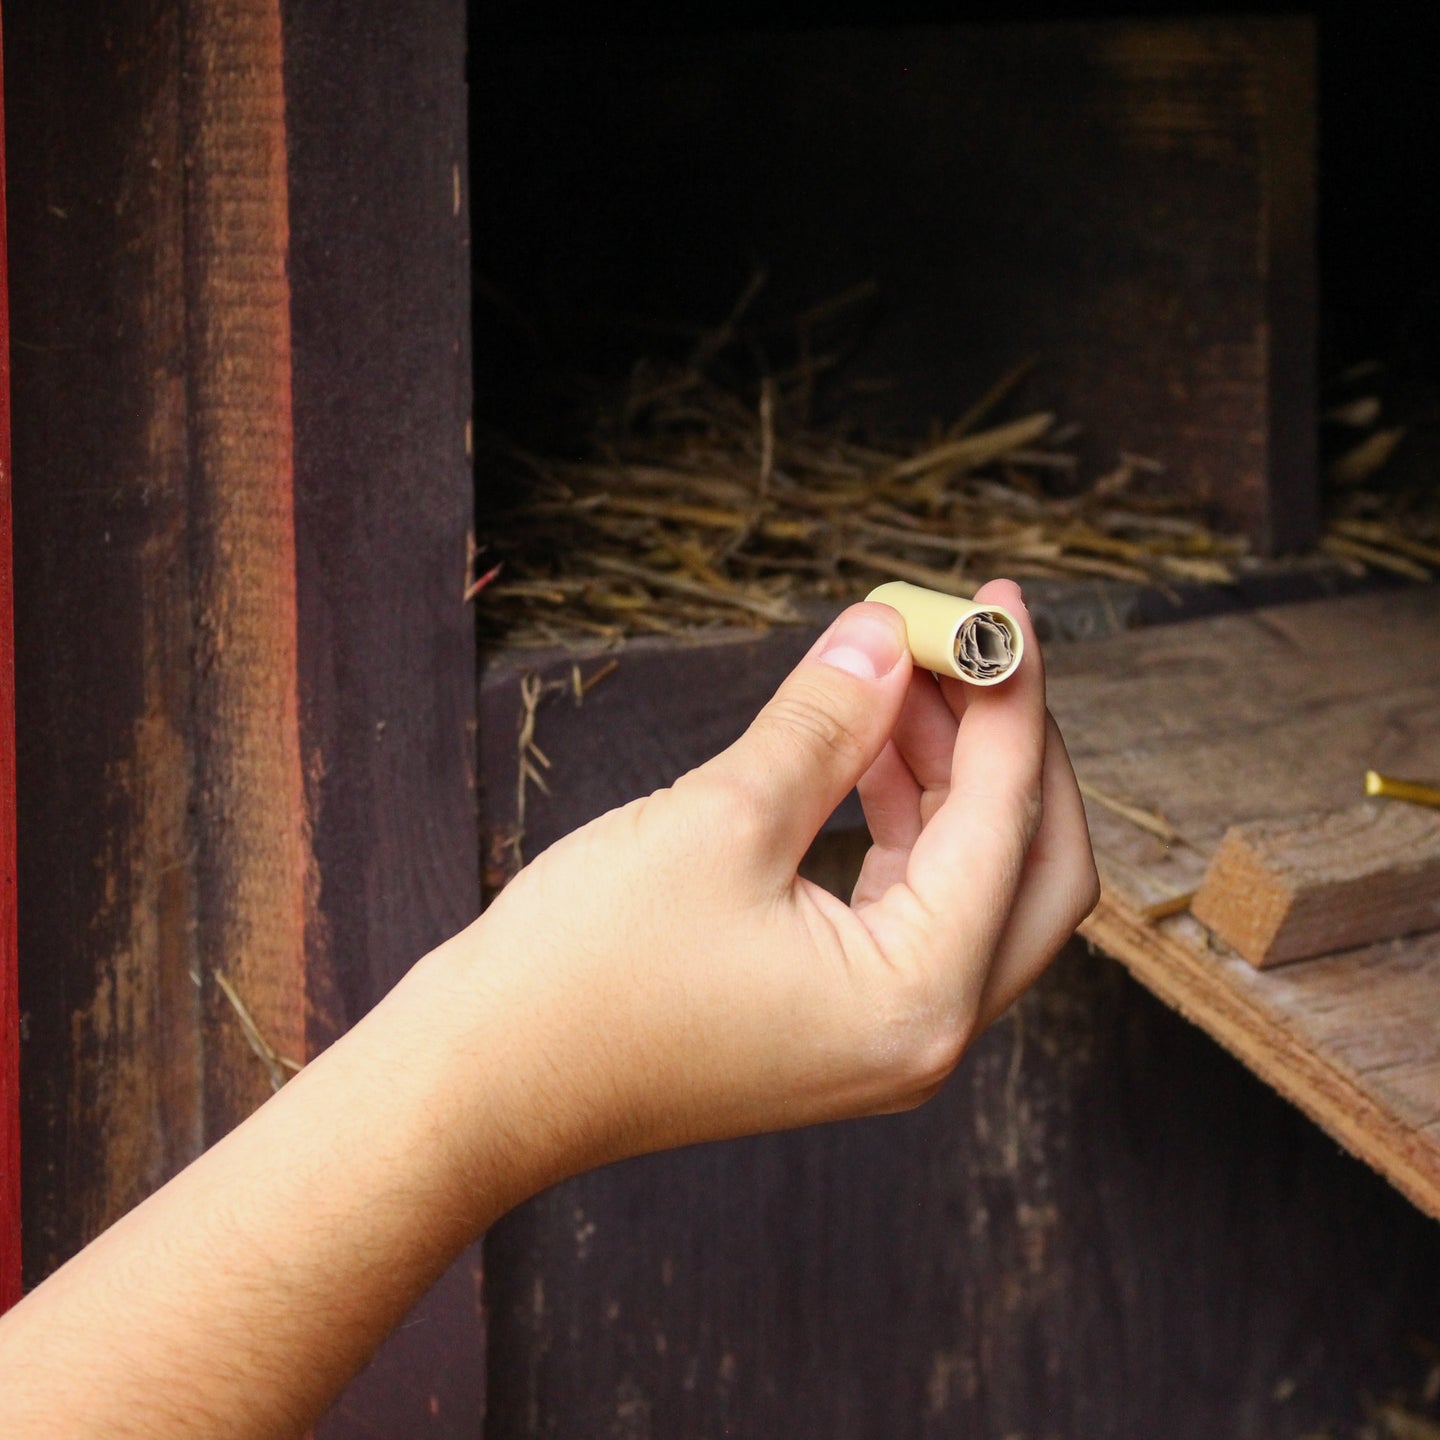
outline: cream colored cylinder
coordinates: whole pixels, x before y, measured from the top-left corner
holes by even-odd
[[[1014,673],[1023,656],[1023,633],[1014,616],[1001,607],[984,604],[899,581],[882,584],[865,598],[892,606],[904,617],[911,656],[917,666],[980,686],[998,685]]]

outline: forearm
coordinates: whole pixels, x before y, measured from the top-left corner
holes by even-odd
[[[1027,658],[1002,688],[967,697],[910,670],[900,617],[878,605],[842,615],[736,744],[668,789],[597,819],[528,864],[475,926],[423,960],[380,1007],[240,1128],[0,1321],[0,1434],[20,1440],[42,1435],[277,1437],[302,1431],[453,1256],[504,1210],[566,1174],[648,1149],[908,1107],[935,1091],[981,1023],[1024,989],[1096,898],[1080,795],[1057,733],[1048,744],[1039,651],[1023,610]],[[825,818],[858,780],[875,841],[850,907],[797,877],[797,867]],[[1018,606],[1013,586],[989,597]]]
[[[528,1043],[523,1005],[475,986],[478,926],[423,961],[380,1007],[232,1134],[88,1248],[0,1322],[0,1431],[13,1440],[43,1435],[276,1436],[301,1432],[459,1250],[501,1212],[564,1168],[537,1105],[537,1087],[516,1069]]]

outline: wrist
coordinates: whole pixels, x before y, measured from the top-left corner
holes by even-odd
[[[415,1059],[425,1112],[433,1117],[431,1159],[438,1183],[476,1234],[511,1208],[564,1177],[615,1157],[601,1135],[592,1098],[579,1076],[577,1024],[581,1019],[575,997],[558,993],[551,968],[534,949],[517,950],[486,915],[422,959],[387,998],[386,1045],[399,1045]]]

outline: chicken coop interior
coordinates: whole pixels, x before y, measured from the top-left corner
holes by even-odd
[[[1099,940],[1142,984],[1094,953],[1070,953],[930,1113],[904,1122],[671,1158],[574,1183],[507,1220],[491,1238],[491,1415],[524,1434],[578,1413],[817,1434],[1398,1434],[1433,1411],[1429,1284],[1394,1269],[1403,1231],[1428,1278],[1439,1254],[1428,1221],[1321,1138],[1356,1101],[1318,1095],[1305,1047],[1353,1056],[1357,1033],[1396,1040],[1345,1064],[1422,1082],[1380,1101],[1410,1125],[1433,1125],[1434,1044],[1404,1022],[1417,955],[1349,1007],[1345,967],[1255,1013],[1240,974],[1214,985],[1189,944],[1142,956],[1147,931],[1176,913],[1232,819],[1346,805],[1358,785],[1352,751],[1433,769],[1434,733],[1397,744],[1421,693],[1361,721],[1341,702],[1305,734],[1290,721],[1335,639],[1321,603],[1282,701],[1221,741],[1232,692],[1278,659],[1276,645],[1234,615],[1140,638],[1132,627],[1414,582],[1404,564],[1358,566],[1346,540],[1395,523],[1422,540],[1434,498],[1367,509],[1326,478],[1369,437],[1320,418],[1378,386],[1365,361],[1385,354],[1385,404],[1422,410],[1432,309],[1399,227],[1363,220],[1403,186],[1371,125],[1408,124],[1390,44],[1359,45],[1366,17],[1138,17],[947,26],[929,12],[846,33],[773,20],[741,35],[694,15],[665,27],[566,32],[519,21],[476,64],[472,112],[478,456],[491,456],[497,523],[475,570],[485,664],[481,715],[487,878],[586,818],[698,762],[737,731],[805,642],[721,598],[676,609],[665,579],[749,583],[721,533],[694,532],[685,507],[745,506],[773,425],[775,455],[851,441],[881,500],[852,483],[806,577],[746,591],[812,616],[897,576],[959,587],[1014,565],[1054,639],[1108,640],[1052,651],[1053,704],[1074,744],[1107,886],[1147,920]],[[889,475],[952,442],[1049,415],[998,459],[947,475],[981,499],[936,528],[997,540],[971,553],[906,542],[935,511],[898,493]],[[644,499],[619,541],[653,573],[609,570],[607,532],[550,526],[557,500],[606,508],[610,494]],[[867,839],[847,808],[812,853],[812,874],[847,894]],[[678,1264],[748,1277],[682,1301],[667,1278]],[[1153,545],[1145,528],[1111,528],[1096,483],[1115,512],[1143,510],[1185,545]],[[652,624],[583,600],[619,575]],[[988,506],[1027,496],[1018,554]],[[1174,704],[1196,717],[1166,742],[1139,717]],[[1423,461],[1399,456],[1398,498],[1426,495]],[[1404,1161],[1349,1143],[1414,1198]],[[1425,652],[1435,610],[1424,597],[1405,632]],[[1370,1204],[1380,1249],[1346,1250]],[[825,1236],[824,1259],[795,1255],[808,1224]],[[1074,539],[1076,518],[1131,548]],[[774,1266],[756,1294],[746,1266],[759,1253]],[[1363,596],[1343,624],[1375,623]],[[527,763],[527,735],[553,766]]]
[[[31,1285],[266,1098],[282,1063],[314,1056],[550,842],[702,762],[735,737],[835,612],[890,579],[968,594],[993,574],[1021,580],[1045,648],[1050,700],[1079,774],[1106,894],[1079,936],[921,1111],[654,1156],[567,1181],[519,1208],[465,1254],[326,1417],[325,1440],[374,1435],[1063,1440],[1433,1440],[1440,1435],[1440,938],[1440,832],[1422,807],[1363,796],[1365,771],[1440,785],[1440,461],[1432,82],[1404,17],[1367,8],[950,6],[924,0],[674,6],[277,0],[273,30],[226,32],[249,105],[216,100],[194,78],[209,24],[181,3],[4,1],[13,395],[24,1263]],[[1364,894],[1316,878],[1304,935],[1227,928],[1224,876],[1256,871],[1321,812]],[[853,794],[815,842],[804,873],[845,896],[869,841]],[[210,208],[239,154],[254,203],[239,222]],[[216,642],[215,614],[251,617],[230,649]]]

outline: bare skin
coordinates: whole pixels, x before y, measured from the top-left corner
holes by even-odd
[[[535,859],[477,922],[421,960],[377,1008],[250,1119],[71,1261],[0,1321],[0,1433],[10,1436],[274,1437],[302,1433],[460,1249],[508,1209],[561,1177],[661,1147],[914,1107],[937,1090],[974,1037],[1030,984],[1096,901],[1097,884],[1079,793],[1058,731],[1046,713],[1040,651],[1016,586],[996,581],[980,594],[1017,612],[1026,631],[1026,660],[1010,682],[986,691],[912,672],[899,617],[885,605],[854,606],[822,637],[739,742],[668,789],[604,816]],[[795,868],[825,818],[857,781],[874,841],[849,906],[797,877]]]

